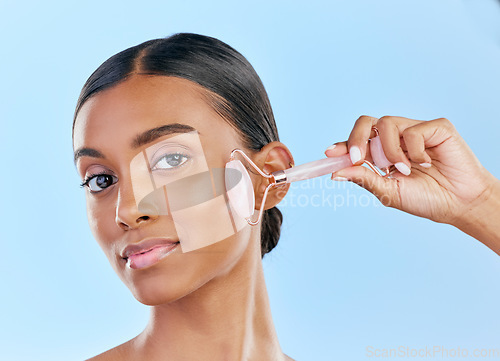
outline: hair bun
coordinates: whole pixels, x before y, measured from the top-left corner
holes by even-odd
[[[281,212],[276,206],[272,208],[264,211],[261,227],[261,255],[263,258],[265,254],[270,252],[277,244],[279,240],[281,231],[281,225],[283,220],[283,216]]]

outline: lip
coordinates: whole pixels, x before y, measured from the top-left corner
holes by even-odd
[[[163,247],[173,246],[179,242],[176,240],[169,238],[148,238],[150,239],[145,239],[137,243],[131,244],[125,247],[120,254],[123,259],[127,259],[133,255],[144,253],[158,247],[165,246]]]
[[[175,251],[180,242],[167,238],[152,238],[143,240],[135,244],[128,245],[121,253],[122,258],[126,261],[126,265],[131,269],[142,269],[147,268],[159,262]]]

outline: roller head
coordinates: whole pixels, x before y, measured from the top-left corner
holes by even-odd
[[[371,153],[374,163],[378,168],[383,169],[388,167],[392,165],[392,161],[391,163],[386,157],[382,147],[381,141],[379,136],[378,135],[375,137],[370,139],[370,149]]]
[[[255,205],[255,199],[253,185],[249,175],[242,163],[238,160],[232,160],[226,164],[226,169],[225,180],[226,190],[229,202],[233,210],[242,218],[249,218],[254,213]]]

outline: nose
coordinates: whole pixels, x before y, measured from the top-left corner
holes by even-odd
[[[140,210],[136,202],[132,190],[126,188],[122,186],[119,190],[116,207],[116,212],[115,221],[118,226],[124,230],[129,230],[136,229],[150,223],[154,222],[158,217],[158,212],[152,207],[140,207]]]

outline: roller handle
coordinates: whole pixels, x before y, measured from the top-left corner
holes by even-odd
[[[338,157],[331,157],[306,163],[295,167],[284,170],[284,172],[287,178],[287,183],[289,183],[309,179],[321,176],[338,171],[342,169],[353,165],[352,164],[349,155],[348,154]]]
[[[349,153],[338,157],[330,157],[310,162],[287,169],[283,171],[286,177],[286,183],[290,183],[322,176],[328,174],[335,172],[353,165],[350,159]],[[370,139],[370,149],[371,155],[375,164],[378,168],[384,169],[393,164],[385,156],[379,136]]]

